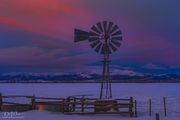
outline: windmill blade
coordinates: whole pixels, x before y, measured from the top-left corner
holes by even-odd
[[[98,30],[98,29],[94,24],[93,27],[91,29],[96,32],[96,33],[101,34],[100,30]]]
[[[111,35],[111,36],[115,36],[123,34],[122,33],[119,29],[118,31]]]
[[[110,34],[117,30],[119,27],[116,25],[115,25],[110,32]]]
[[[90,31],[89,34],[89,36],[97,36],[98,37],[100,35],[94,32]]]
[[[99,39],[98,41],[93,42],[91,45],[92,49],[93,48],[99,44],[100,43]]]
[[[103,21],[103,24],[104,32],[107,32],[107,21]]]
[[[112,28],[113,24],[113,22],[109,22],[107,32],[108,34]]]
[[[118,37],[113,37],[110,39],[115,40],[122,41],[122,36],[116,36]]]
[[[99,22],[96,24],[99,29],[101,32],[102,34],[103,30],[102,26],[100,22]]]
[[[111,40],[112,43],[118,47],[120,47],[121,43],[120,43],[117,41]]]
[[[89,38],[89,33],[82,30],[76,29],[74,31],[74,42],[78,42],[86,40]]]
[[[96,47],[95,51],[98,53],[99,53],[101,46],[102,48],[102,43],[101,43]]]
[[[109,44],[111,49],[115,52],[117,49],[118,48],[114,47],[114,45],[110,43]]]
[[[94,41],[99,40],[99,37],[89,37],[89,42],[93,42]]]

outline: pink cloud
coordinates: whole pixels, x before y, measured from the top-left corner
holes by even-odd
[[[14,19],[7,17],[0,16],[0,25],[6,26],[9,27],[13,27],[19,29],[25,30],[38,33],[44,35],[49,35],[49,33],[45,31],[39,30],[34,26],[30,24],[23,22],[24,21]]]
[[[77,2],[73,1],[60,0],[62,1],[54,0],[33,0],[29,1],[19,0],[15,1],[5,0],[1,0],[0,3],[0,14],[3,15],[0,19],[0,24],[2,24],[7,25],[11,27],[15,27],[27,30],[31,30],[33,32],[41,33],[53,36],[53,37],[60,38],[62,41],[70,36],[70,31],[73,31],[74,28],[77,24],[77,22],[82,22],[80,23],[86,26],[87,22],[92,20],[93,16],[91,12],[90,12],[84,7],[76,1]]]
[[[87,10],[78,4],[78,1],[74,1],[60,0],[62,1],[54,0],[33,0],[29,1],[19,0],[14,1],[8,0],[1,0],[1,6],[0,4],[1,9],[7,10],[5,11],[1,11],[1,13],[6,13],[8,14],[13,13],[16,15],[22,15],[26,17],[31,16],[31,17],[40,18],[38,19],[46,18],[51,19],[52,15],[53,16],[55,15],[51,13],[55,13],[59,12],[60,15],[64,14],[69,15],[73,15],[73,16],[77,15],[83,17],[89,18],[90,17]]]

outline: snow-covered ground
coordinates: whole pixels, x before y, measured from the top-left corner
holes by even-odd
[[[114,83],[113,85],[112,83],[113,93],[113,97],[116,98],[126,98],[131,96],[135,98],[137,101],[138,118],[133,118],[117,115],[64,115],[60,113],[56,113],[47,111],[31,111],[22,113],[23,118],[18,118],[16,119],[29,120],[70,120],[110,120],[108,119],[115,120],[131,120],[129,119],[136,120],[155,120],[155,114],[157,111],[160,115],[160,120],[180,120],[180,84],[176,83],[154,83],[144,84],[136,83],[138,84],[132,83]],[[14,83],[16,84],[0,84],[0,92],[4,95],[32,95],[50,97],[67,97],[73,95],[91,95],[88,97],[97,97],[99,96],[99,92],[100,84],[94,83],[77,83],[71,84],[73,83],[47,84],[36,84],[38,83],[32,84],[19,84]],[[167,117],[164,117],[163,106],[163,97],[166,97],[167,103]],[[152,115],[150,118],[149,115],[148,101],[150,99],[152,99]],[[2,116],[3,118],[4,113],[0,113],[0,120],[3,119]],[[5,118],[4,118],[4,119],[9,120]]]

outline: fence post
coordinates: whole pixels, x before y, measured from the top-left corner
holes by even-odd
[[[150,98],[149,101],[149,116],[153,115],[152,114],[152,106],[151,108],[152,104],[152,100]]]
[[[129,105],[130,103],[129,107],[130,117],[133,117],[133,97],[130,97],[130,101]]]
[[[76,108],[76,97],[74,97],[74,101],[73,108],[73,112],[75,112]]]
[[[137,117],[137,101],[135,99],[135,117]]]
[[[62,102],[61,106],[62,104],[62,113],[66,112],[65,111],[65,99],[63,99]]]
[[[156,120],[161,120],[159,118],[159,114],[157,112],[156,114]]]
[[[3,100],[2,95],[0,92],[0,111],[2,111]]]
[[[165,97],[163,98],[164,104],[164,115],[167,116],[166,105],[166,98]]]
[[[81,112],[84,112],[84,102],[85,100],[83,96],[81,99],[81,108],[82,106]]]
[[[31,110],[34,110],[35,108],[35,98],[34,94],[31,98]]]

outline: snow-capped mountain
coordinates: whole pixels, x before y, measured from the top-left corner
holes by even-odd
[[[57,82],[62,81],[100,81],[102,76],[101,77],[102,71],[98,70],[93,70],[91,71],[82,72],[76,73],[1,73],[0,76],[0,81],[7,81],[11,82],[24,81],[34,82],[55,81]],[[158,75],[139,73],[141,72],[137,72],[130,70],[125,70],[115,69],[111,71],[111,79],[116,82],[121,81],[125,82],[129,81],[134,82],[132,81],[144,82],[148,81],[149,82],[179,82],[180,80],[180,76],[175,74],[158,74]]]

